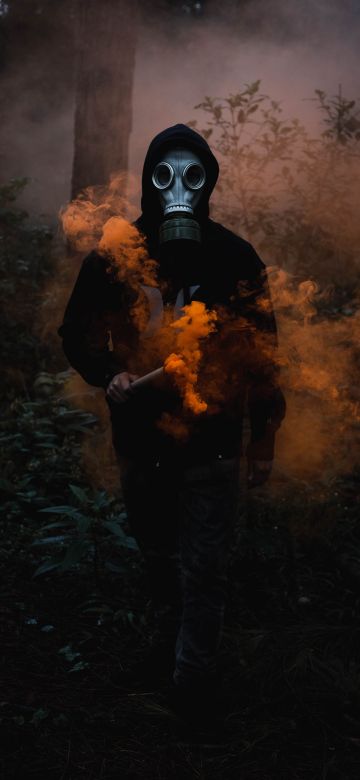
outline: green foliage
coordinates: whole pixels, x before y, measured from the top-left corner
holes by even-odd
[[[55,506],[42,508],[40,512],[57,515],[61,518],[58,522],[54,522],[45,525],[41,528],[40,537],[34,541],[32,545],[46,545],[52,548],[61,548],[59,552],[53,557],[43,562],[34,575],[34,577],[54,569],[64,572],[80,562],[84,557],[93,555],[95,577],[98,578],[99,556],[103,548],[108,545],[109,539],[114,541],[117,546],[129,549],[137,549],[136,541],[132,537],[127,535],[121,525],[126,518],[125,512],[113,513],[115,506],[115,498],[108,496],[104,490],[91,492],[69,483],[70,490],[76,500],[78,507],[71,505]],[[61,535],[49,536],[45,534],[55,528]],[[61,550],[65,545],[65,551]]]
[[[360,131],[359,110],[354,101],[345,99],[340,91],[333,99],[321,90],[315,90],[315,101],[320,113],[322,127],[319,134],[312,136],[296,118],[284,118],[282,106],[260,91],[260,80],[246,85],[243,90],[226,98],[208,97],[195,107],[208,116],[206,126],[201,131],[211,142],[220,159],[221,176],[214,199],[215,217],[255,244],[265,258],[304,278],[310,278],[324,285],[331,283],[352,291],[356,288],[358,277],[357,249],[360,239],[357,209],[360,186]],[[196,120],[189,123],[195,128],[198,124]]]
[[[34,331],[34,315],[41,303],[42,288],[52,272],[51,249],[52,233],[46,225],[34,225],[29,221],[27,213],[16,205],[16,200],[27,184],[27,179],[13,179],[9,184],[0,188],[0,295],[1,361],[5,368],[2,391],[14,396],[14,391],[24,391],[28,382],[39,369],[39,362],[47,357],[46,348]]]
[[[83,470],[81,452],[83,435],[96,436],[97,417],[80,409],[69,409],[64,401],[63,388],[69,372],[55,375],[47,375],[46,394],[31,400],[17,399],[10,405],[7,416],[0,424],[0,451],[2,510],[4,519],[3,534],[13,540],[18,532],[27,539],[33,552],[34,564],[40,553],[42,560],[35,568],[35,576],[55,571],[62,573],[79,564],[81,560],[88,561],[92,567],[95,578],[99,578],[101,565],[111,559],[111,549],[137,550],[136,542],[123,527],[126,517],[121,500],[105,491],[86,488],[87,477]],[[45,377],[42,373],[41,389],[43,394]],[[48,515],[55,517],[48,523]]]
[[[72,372],[49,373],[44,367],[53,365],[53,356],[38,332],[39,309],[49,296],[52,276],[56,270],[51,251],[51,234],[46,226],[32,226],[25,211],[17,207],[17,199],[26,184],[26,179],[12,181],[0,190],[0,217],[2,229],[2,241],[0,245],[0,284],[2,339],[2,360],[6,371],[2,394],[8,401],[6,412],[0,424],[0,462],[1,472],[0,489],[2,504],[4,538],[16,546],[18,539],[28,546],[35,576],[51,573],[65,573],[83,561],[91,566],[97,580],[104,565],[120,572],[121,567],[111,561],[113,549],[137,550],[136,541],[122,528],[126,518],[121,500],[105,491],[88,488],[82,453],[83,437],[94,437],[94,450],[98,428],[98,418],[90,412],[70,407],[65,397],[65,385]],[[44,522],[50,513],[54,517],[53,522]]]

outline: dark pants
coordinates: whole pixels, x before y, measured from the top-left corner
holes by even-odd
[[[123,492],[130,528],[144,557],[152,596],[156,606],[168,605],[178,620],[175,654],[176,658],[174,677],[175,683],[186,683],[216,674],[216,658],[221,639],[227,588],[227,564],[237,515],[239,492],[239,458],[224,459],[220,457],[206,464],[188,467],[175,465],[168,461],[139,463],[132,460],[119,459]]]

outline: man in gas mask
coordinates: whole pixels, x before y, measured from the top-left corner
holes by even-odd
[[[249,487],[263,484],[270,474],[274,450],[275,433],[285,415],[285,401],[278,382],[276,325],[271,303],[265,266],[249,243],[209,218],[209,198],[218,178],[218,164],[206,141],[189,127],[179,124],[164,130],[151,141],[144,163],[142,182],[142,214],[134,224],[144,239],[150,257],[157,261],[157,285],[139,290],[147,309],[147,323],[140,330],[131,315],[135,292],[111,276],[107,258],[94,251],[84,261],[59,330],[68,360],[89,384],[104,387],[110,410],[114,445],[119,464],[122,487],[129,524],[143,555],[153,601],[168,628],[172,681],[171,701],[175,707],[205,722],[216,699],[221,676],[217,657],[222,631],[227,585],[226,571],[239,502],[239,460],[242,453],[242,424],[246,400],[252,436],[246,450]],[[175,321],[191,301],[203,302],[208,310],[217,312],[217,327],[204,343],[198,381],[204,393],[214,397],[206,412],[191,418],[181,408],[181,399],[174,385],[166,380],[137,393],[131,385],[144,368],[140,357],[146,350],[146,338],[154,339],[167,311]],[[185,416],[189,434],[180,441],[159,424],[165,413]],[[109,349],[110,330],[113,349]]]

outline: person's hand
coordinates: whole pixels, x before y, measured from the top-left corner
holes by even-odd
[[[272,460],[254,460],[249,458],[248,461],[247,482],[249,488],[256,487],[264,484],[268,479],[272,470],[273,462]]]
[[[128,400],[132,393],[131,383],[138,378],[138,375],[126,372],[122,372],[115,375],[109,384],[106,390],[106,395],[114,401],[118,403],[122,403]]]

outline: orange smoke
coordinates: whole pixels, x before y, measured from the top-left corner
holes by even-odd
[[[132,221],[137,216],[137,209],[135,204],[139,190],[139,183],[132,175],[125,173],[115,173],[107,186],[98,185],[86,188],[80,195],[60,210],[60,220],[71,249],[83,254],[92,250],[98,246],[105,225],[112,216],[121,216]]]
[[[136,227],[120,216],[112,216],[103,226],[101,238],[98,245],[99,251],[108,255],[119,279],[128,282],[132,287],[142,283],[153,287],[155,283],[155,276],[156,262],[150,259],[144,244],[144,239],[140,234]]]
[[[170,324],[170,328],[174,328],[178,331],[177,338],[177,346],[180,354],[172,353],[165,361],[164,370],[174,378],[183,398],[184,408],[196,414],[206,411],[207,403],[201,399],[195,388],[199,363],[201,358],[200,339],[207,337],[215,328],[215,323],[217,316],[216,312],[208,311],[202,302],[192,301],[191,304],[183,307],[184,315],[178,320]]]
[[[137,327],[141,330],[145,323],[147,314],[140,285],[154,286],[157,263],[149,258],[145,245],[145,239],[131,222],[137,215],[136,203],[139,193],[139,180],[129,174],[118,173],[111,177],[109,185],[88,187],[75,199],[61,210],[60,217],[63,229],[71,249],[82,254],[97,250],[108,258],[110,265],[109,271],[113,270],[119,280],[126,283],[132,290],[132,316]]]
[[[178,441],[185,442],[189,436],[189,424],[179,416],[168,412],[164,412],[161,417],[157,425],[160,430],[169,435],[174,439]]]
[[[142,353],[134,357],[133,372],[142,374],[163,363],[165,372],[173,378],[182,398],[183,410],[179,416],[164,413],[158,426],[176,439],[187,439],[190,429],[190,421],[186,414],[198,415],[225,401],[237,392],[237,379],[247,355],[247,326],[254,336],[255,347],[265,360],[276,361],[281,369],[280,383],[287,399],[287,415],[277,435],[275,453],[277,466],[286,474],[302,478],[326,477],[331,479],[350,471],[359,460],[360,448],[360,392],[357,377],[360,364],[360,314],[354,303],[350,312],[332,311],[329,290],[321,291],[314,281],[308,279],[297,284],[295,277],[278,267],[268,268],[272,300],[278,326],[279,348],[276,353],[266,334],[254,333],[253,326],[242,318],[226,323],[226,311],[208,312],[203,303],[195,301],[183,308],[184,315],[176,321],[171,320],[171,312],[165,312],[162,326],[156,333],[142,341]],[[111,194],[111,188],[91,188],[62,212],[62,221],[71,244],[81,251],[96,248],[108,256],[119,279],[132,288],[131,314],[141,333],[145,329],[148,318],[148,302],[140,285],[154,286],[156,264],[148,257],[142,236],[128,220],[129,208],[123,196]],[[226,326],[218,344],[207,344],[209,359],[199,377],[199,366],[203,353],[201,343],[215,328],[216,320]],[[261,310],[269,305],[266,297],[256,301]],[[233,380],[226,381],[234,362]],[[244,297],[249,294],[244,284]]]
[[[154,286],[155,263],[149,259],[144,243],[144,238],[129,220],[129,215],[134,216],[131,204],[125,195],[127,179],[124,174],[118,174],[111,179],[108,187],[102,186],[90,187],[83,191],[80,196],[63,208],[60,214],[63,229],[71,248],[78,252],[85,253],[95,249],[108,256],[120,280],[125,280],[132,286],[141,283]]]
[[[355,378],[359,369],[360,357],[360,312],[355,308],[346,314],[335,312],[332,317],[326,304],[327,291],[321,292],[311,280],[296,285],[292,276],[283,270],[272,268],[269,272],[271,292],[278,325],[279,341],[278,361],[282,367],[281,382],[287,401],[287,416],[277,436],[276,456],[280,467],[285,471],[301,476],[315,476],[321,474],[331,478],[351,470],[359,459],[360,389]],[[321,314],[321,306],[325,300],[325,308]]]

